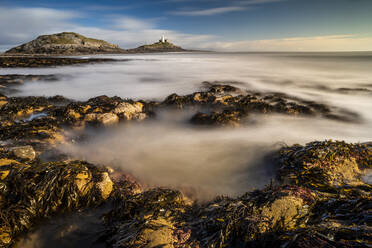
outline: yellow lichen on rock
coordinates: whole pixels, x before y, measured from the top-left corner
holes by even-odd
[[[280,224],[286,229],[290,229],[296,226],[296,217],[299,217],[303,211],[303,206],[304,204],[302,199],[298,197],[290,196],[285,196],[278,199],[269,205],[263,207],[261,214],[269,220],[271,221],[270,226],[274,226]],[[281,221],[282,223],[278,223]]]
[[[92,106],[88,105],[84,107],[82,111],[84,113],[85,113],[90,109],[92,108],[90,107]]]
[[[140,114],[142,113],[144,105],[140,102],[136,102],[132,104],[127,102],[123,102],[119,104],[118,105],[114,110],[114,113],[120,115],[121,115],[127,120],[138,119],[142,119],[145,117],[144,116]]]
[[[159,218],[155,220],[151,220],[149,224],[155,228],[145,228],[140,234],[138,238],[138,243],[142,245],[142,244],[146,244],[142,247],[147,248],[153,248],[157,247],[170,248],[174,248],[173,243],[177,241],[173,237],[174,228],[173,223],[168,220],[163,218]]]
[[[103,172],[101,175],[102,179],[97,185],[98,189],[101,191],[101,195],[103,199],[107,199],[110,195],[113,190],[113,183],[107,172]]]
[[[8,102],[9,101],[0,100],[0,107],[1,107],[7,104]]]
[[[73,118],[71,119],[77,120],[81,118],[81,117],[80,113],[79,113],[72,109],[69,109],[67,113],[68,117]]]
[[[336,185],[340,183],[346,183],[352,185],[359,185],[361,184],[360,177],[362,173],[361,172],[358,165],[353,157],[352,159],[347,159],[337,164],[331,165],[328,171],[327,169],[327,174],[331,184]]]
[[[97,121],[99,122],[105,126],[110,126],[115,124],[119,122],[119,119],[117,115],[112,113],[105,113],[103,114],[97,114]]]
[[[16,115],[18,118],[22,118],[30,115],[34,113],[35,112],[40,112],[44,110],[46,108],[44,107],[40,107],[36,108],[30,107],[25,109],[19,110],[16,114]]]
[[[228,103],[227,100],[232,99],[234,98],[230,95],[225,95],[227,96],[216,97],[214,104],[215,103],[220,103],[226,105],[230,104]]]
[[[88,113],[90,114],[86,114],[84,118],[84,121],[91,122],[96,121],[97,119],[97,114],[93,113]]]

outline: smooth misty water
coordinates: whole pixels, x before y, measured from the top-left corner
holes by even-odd
[[[337,139],[349,142],[364,142],[372,140],[372,93],[367,91],[338,91],[337,88],[363,88],[372,91],[372,53],[367,53],[192,53],[127,55],[105,57],[131,59],[126,62],[39,69],[0,69],[0,74],[61,74],[60,82],[32,82],[24,84],[20,89],[19,96],[34,95],[61,95],[79,100],[86,100],[94,96],[103,95],[142,99],[162,99],[171,93],[186,94],[199,90],[202,81],[233,81],[236,86],[252,90],[281,92],[311,100],[345,108],[360,114],[363,119],[362,123],[354,124],[315,118],[301,118],[278,116],[253,116],[254,123],[240,128],[216,129],[193,129],[182,121],[187,119],[174,113],[161,113],[157,121],[144,124],[127,125],[98,134],[92,134],[96,137],[90,144],[78,145],[61,148],[77,157],[104,164],[110,163],[121,167],[151,185],[179,186],[197,188],[201,197],[208,197],[218,194],[236,195],[245,192],[251,187],[260,187],[269,182],[273,172],[262,168],[261,157],[276,147],[278,143],[294,144],[329,139]]]

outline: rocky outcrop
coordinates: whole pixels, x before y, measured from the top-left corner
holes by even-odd
[[[86,37],[76,33],[70,32],[64,32],[62,33],[55,34],[49,35],[43,35],[36,38],[36,39],[29,42],[13,48],[7,51],[6,50],[6,54],[37,54],[60,55],[67,55],[88,54],[111,53],[121,53],[126,52],[118,46],[104,41]]]
[[[274,114],[280,114],[292,116],[300,116],[309,117],[320,116],[329,119],[346,122],[353,122],[357,123],[362,121],[360,117],[357,113],[316,102],[306,100],[285,94],[273,92],[273,93],[246,91],[226,84],[203,82],[205,90],[191,94],[182,96],[176,94],[172,94],[165,99],[160,105],[163,106],[173,107],[181,110],[187,108],[198,110],[191,119],[191,123],[198,125],[210,125],[233,126],[237,126],[247,121],[251,114],[261,114],[265,115]]]

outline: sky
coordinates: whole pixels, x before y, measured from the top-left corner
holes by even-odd
[[[88,37],[102,39],[119,45],[123,48],[132,48],[145,44],[150,44],[158,40],[163,34],[172,42],[185,48],[224,51],[372,51],[372,0],[95,0],[0,0],[0,50],[5,50],[9,48],[29,41],[43,34],[49,34],[67,31],[77,32]]]

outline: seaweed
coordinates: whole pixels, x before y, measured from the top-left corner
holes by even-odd
[[[1,166],[1,171],[7,171],[6,175],[1,178],[1,211],[0,220],[1,234],[6,238],[0,239],[0,247],[7,247],[12,244],[16,236],[23,232],[28,230],[36,223],[42,219],[52,216],[58,213],[76,211],[87,207],[96,206],[103,202],[109,196],[105,193],[112,191],[112,184],[110,189],[110,179],[104,178],[105,171],[88,163],[81,161],[63,162],[41,163],[37,161],[30,163],[20,163],[14,160],[8,160],[8,164]]]

